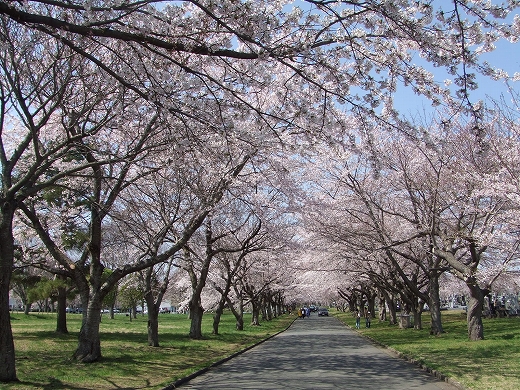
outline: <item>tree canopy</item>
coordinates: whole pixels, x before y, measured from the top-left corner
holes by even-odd
[[[439,279],[447,270],[461,280],[469,290],[468,337],[482,339],[481,310],[484,297],[518,265],[518,119],[515,105],[476,101],[472,94],[482,77],[508,82],[514,79],[480,57],[494,50],[496,42],[504,39],[514,42],[520,34],[520,18],[512,16],[518,2],[492,4],[487,1],[228,1],[62,1],[32,0],[0,2],[0,120],[1,213],[0,220],[0,381],[16,380],[14,348],[9,319],[9,287],[20,248],[44,250],[47,256],[37,266],[77,284],[84,318],[75,358],[90,363],[100,358],[99,315],[105,298],[118,283],[134,273],[173,263],[188,272],[193,292],[190,308],[201,310],[207,278],[223,291],[222,276],[233,283],[224,299],[231,307],[248,299],[257,317],[262,304],[280,307],[282,291],[292,303],[313,299],[308,291],[313,287],[329,300],[345,285],[366,295],[372,305],[379,294],[389,303],[396,294],[419,315],[425,303],[435,306],[439,299]],[[399,112],[394,96],[401,88],[409,88],[435,107],[422,122],[408,119]],[[452,76],[452,83],[438,83],[433,76],[438,68]]]

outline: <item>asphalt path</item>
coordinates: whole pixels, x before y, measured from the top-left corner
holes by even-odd
[[[434,377],[413,364],[396,357],[389,351],[374,344],[333,317],[318,317],[314,312],[309,318],[296,320],[287,330],[251,349],[209,370],[178,387],[182,389],[317,389],[395,389],[450,390],[458,388]]]

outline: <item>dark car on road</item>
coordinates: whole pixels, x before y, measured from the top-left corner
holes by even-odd
[[[329,315],[328,310],[329,309],[323,308],[319,308],[318,311],[318,316],[327,316]]]

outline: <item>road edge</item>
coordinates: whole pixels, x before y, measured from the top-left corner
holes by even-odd
[[[393,348],[388,346],[369,336],[359,332],[351,326],[345,323],[336,317],[342,324],[350,329],[360,336],[365,338],[375,345],[390,352],[394,356],[401,359],[413,364],[429,374],[442,381],[450,384],[459,389],[464,390],[471,390],[452,378],[432,368],[427,366],[412,358],[398,351]]]
[[[285,328],[277,332],[270,336],[255,343],[220,360],[185,377],[181,378],[177,380],[171,384],[163,388],[162,390],[173,390],[185,384],[191,380],[207,372],[212,368],[216,367],[249,350],[261,344],[282,333],[286,331],[294,322],[298,317],[295,317]]]

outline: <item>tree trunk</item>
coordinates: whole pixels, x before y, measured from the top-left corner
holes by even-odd
[[[379,305],[378,303],[379,309],[379,321],[386,321],[387,317],[385,301],[385,299],[383,295],[382,294],[379,298]]]
[[[357,304],[356,299],[352,299],[347,301],[348,303],[349,308],[350,312],[355,312],[357,308]]]
[[[236,330],[241,331],[245,330],[244,329],[244,322],[243,313],[238,317],[236,317]]]
[[[349,307],[350,312],[354,313],[359,308],[360,304],[358,301],[358,297],[355,291],[348,289],[344,291],[338,288],[338,292],[341,297],[346,300]],[[344,305],[342,305],[343,309],[345,312]]]
[[[222,306],[219,302],[219,306],[217,308],[213,317],[213,333],[214,335],[218,335],[219,333],[219,325],[221,317],[223,310],[223,303]]]
[[[261,308],[259,302],[253,301],[252,302],[252,318],[251,325],[256,326],[260,326],[260,312]]]
[[[244,329],[243,310],[243,300],[240,294],[237,293],[238,297],[239,297],[238,302],[238,309],[235,308],[229,297],[226,298],[228,305],[235,317],[236,321],[236,330],[241,331]]]
[[[9,301],[10,283],[14,262],[14,238],[12,232],[12,223],[14,211],[14,207],[10,202],[5,202],[2,206],[0,218],[0,382],[11,382],[18,381],[16,373],[15,362],[15,354],[14,343],[10,320]]]
[[[375,319],[376,318],[375,311],[376,302],[377,294],[373,294],[369,292],[368,294],[367,292],[367,298],[368,310],[369,308],[371,318]]]
[[[57,306],[57,319],[56,332],[63,334],[68,334],[66,315],[66,306],[67,302],[66,300],[67,296],[67,292],[66,287],[58,287]]]
[[[266,317],[267,321],[271,321],[273,318],[273,314],[272,305],[270,301],[268,299],[266,302]]]
[[[422,310],[419,308],[414,308],[413,312],[414,318],[414,329],[421,330],[422,328]]]
[[[189,305],[191,322],[189,335],[191,339],[202,339],[202,329],[201,331],[203,314],[204,311],[199,298],[196,302],[190,301]]]
[[[201,303],[201,296],[203,289],[205,286],[210,266],[214,253],[211,246],[213,240],[211,219],[206,220],[206,230],[205,234],[206,242],[206,254],[200,270],[198,279],[193,264],[190,260],[191,265],[187,270],[189,274],[192,288],[192,296],[189,302],[190,315],[191,323],[189,336],[193,339],[202,339],[202,319],[204,310]],[[188,260],[190,256],[189,250],[185,249],[185,255]]]
[[[101,358],[100,336],[99,331],[101,319],[101,303],[91,300],[86,311],[83,312],[83,321],[78,340],[78,346],[73,356],[77,360],[84,363],[89,363],[97,361]]]
[[[470,340],[475,341],[484,339],[484,332],[482,320],[482,309],[485,295],[483,290],[478,286],[475,280],[472,278],[466,283],[470,291],[470,296],[467,307],[467,316],[468,336]]]
[[[99,289],[102,284],[102,276],[104,267],[101,261],[101,249],[102,225],[103,213],[100,200],[101,198],[102,172],[99,165],[94,165],[92,168],[94,172],[93,191],[93,199],[97,200],[92,205],[90,217],[90,240],[88,246],[88,250],[91,258],[88,278],[82,269],[74,268],[74,274],[75,282],[80,291],[81,300],[83,312],[82,323],[78,339],[78,346],[73,355],[74,358],[84,363],[89,363],[97,361],[101,358],[101,352],[99,328],[100,328],[102,303],[104,296],[100,294]],[[86,158],[91,164],[95,160],[88,152]]]
[[[440,299],[438,275],[436,273],[430,277],[429,282],[429,307],[431,320],[431,324],[430,335],[439,335],[444,333],[442,325],[442,322],[440,306]]]
[[[218,335],[219,329],[219,325],[226,301],[228,301],[228,295],[230,291],[231,287],[232,280],[232,276],[228,270],[228,276],[226,280],[226,285],[224,289],[221,289],[219,286],[217,289],[221,295],[215,314],[213,318],[213,334]],[[228,306],[232,306],[231,304]]]
[[[274,315],[275,318],[280,317],[283,313],[283,307],[282,303],[278,302],[277,302],[275,306]]]
[[[148,345],[154,347],[159,347],[158,322],[160,301],[157,305],[154,301],[154,298],[151,289],[146,288],[148,289],[144,296],[147,304],[148,312]]]
[[[283,297],[281,293],[279,293],[277,297],[276,310],[276,317],[278,317],[284,314],[285,314],[284,301]]]
[[[230,288],[231,284],[229,279],[225,289],[224,290],[220,290],[221,295],[217,308],[213,317],[213,334],[218,336],[219,332],[219,325],[224,308]]]
[[[148,306],[148,345],[154,347],[159,347],[158,323],[158,311],[153,304],[152,307]]]
[[[111,305],[109,309],[109,315],[112,320],[115,318],[115,311],[114,313],[115,306],[114,308],[115,304],[115,303]]]
[[[397,324],[397,318],[395,302],[392,296],[391,298],[387,293],[383,292],[383,294],[385,298],[386,304],[388,308],[388,315],[387,317],[389,321],[389,324],[393,325]]]

